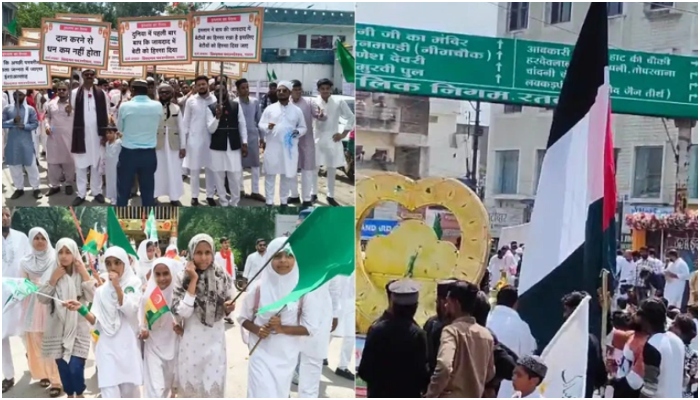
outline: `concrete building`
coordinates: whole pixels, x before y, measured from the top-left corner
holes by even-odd
[[[497,208],[510,215],[520,215],[526,221],[533,203],[552,116],[550,109],[506,105],[492,105],[491,112],[485,203],[490,210]],[[676,180],[676,164],[674,154],[679,131],[674,120],[630,115],[613,115],[613,125],[619,201],[624,209],[641,206],[650,207],[662,207],[674,204]],[[697,3],[620,3],[608,3],[610,47],[643,51],[684,55],[697,55],[698,31]],[[498,36],[505,37],[574,44],[590,3],[511,3],[501,2],[498,17]],[[697,205],[697,126],[692,131],[692,150],[689,154],[690,176],[688,184],[690,203]]]
[[[17,45],[18,43],[17,32],[12,32],[12,22],[16,19],[17,6],[15,2],[2,2],[2,42],[3,46],[8,45]],[[16,30],[16,26],[14,29]]]
[[[355,15],[354,11],[317,10],[312,4],[311,8],[303,9],[266,7],[263,20],[262,51],[261,63],[249,65],[248,70],[244,75],[251,83],[251,92],[267,92],[268,72],[274,72],[278,80],[300,79],[306,95],[314,93],[316,80],[323,78],[329,78],[333,80],[336,89],[347,95],[352,95],[349,84],[344,85],[341,70],[335,55],[336,43],[339,39],[351,52],[354,45],[354,33]]]
[[[472,150],[472,136],[476,131],[474,124],[476,116],[475,110],[470,103],[442,99],[381,93],[357,92],[356,97],[357,139],[358,169],[366,169],[395,171],[415,179],[432,176],[465,178],[471,168]],[[485,154],[488,142],[488,126],[483,126],[485,121],[482,110],[480,143],[478,154]],[[479,177],[485,176],[486,160],[477,156],[479,163]]]

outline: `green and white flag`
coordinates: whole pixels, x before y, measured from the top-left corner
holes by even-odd
[[[274,70],[274,69],[271,71],[267,70],[267,74],[268,80],[269,82],[273,82],[277,81],[277,76]]]
[[[272,304],[260,308],[257,312],[261,314],[271,310],[278,310],[288,304],[298,300],[306,294],[315,290],[336,276],[341,275],[350,276],[354,271],[355,233],[353,229],[336,229],[332,235],[328,235],[328,230],[337,227],[354,226],[354,207],[321,207],[313,210],[294,231],[287,242],[287,246],[291,247],[297,262],[299,271],[299,278],[296,288],[288,295]]]
[[[156,221],[153,208],[150,210],[149,216],[146,222],[144,232],[146,236],[147,240],[154,241],[158,241],[158,236],[157,232]]]
[[[9,296],[3,301],[3,313],[11,306],[23,300],[30,295],[38,291],[38,287],[28,279],[24,278],[12,278],[2,277],[3,293],[9,293]]]

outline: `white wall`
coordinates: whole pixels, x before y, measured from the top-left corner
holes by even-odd
[[[276,72],[278,80],[288,80],[297,79],[302,82],[302,86],[305,91],[311,91],[315,89],[317,80],[324,78],[333,78],[333,65],[309,64],[295,64],[279,63],[271,64],[261,63],[259,64],[249,64],[248,71],[243,73],[244,77],[250,81],[267,81],[267,70]],[[255,90],[252,86],[250,90]],[[267,91],[266,86],[263,91]]]
[[[289,48],[294,49],[298,48],[298,35],[332,35],[335,37],[342,35],[346,37],[346,43],[354,44],[354,31],[353,27],[347,26],[333,26],[321,25],[299,24],[284,24],[266,23],[264,26],[262,48]],[[310,37],[307,37],[307,47],[310,43]]]

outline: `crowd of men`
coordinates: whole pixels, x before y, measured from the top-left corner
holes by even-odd
[[[126,206],[130,198],[140,194],[143,206],[154,206],[158,197],[165,196],[173,206],[181,206],[180,199],[184,194],[184,182],[188,177],[192,193],[191,206],[199,206],[200,174],[204,168],[207,204],[226,206],[237,206],[242,195],[274,206],[276,189],[281,204],[311,206],[318,198],[318,170],[325,166],[328,181],[327,202],[334,207],[340,204],[334,199],[336,169],[345,166],[345,152],[342,142],[354,128],[355,117],[347,103],[333,95],[333,82],[327,78],[317,81],[318,97],[304,97],[301,82],[296,80],[271,83],[268,92],[259,99],[251,95],[249,83],[245,78],[231,82],[224,76],[216,77],[198,76],[193,81],[142,79],[126,81],[97,79],[94,70],[85,69],[71,81],[56,80],[51,90],[19,90],[3,93],[3,129],[5,134],[4,163],[9,168],[15,190],[10,199],[18,199],[25,194],[25,173],[35,199],[41,199],[38,158],[44,156],[48,165],[49,197],[64,190],[67,195],[77,194],[72,205],[77,206],[85,202],[89,190],[95,202]],[[244,193],[242,183],[243,169],[250,169],[252,178],[251,193]],[[259,186],[260,174],[264,174],[264,193]],[[345,123],[339,130],[341,116]]]

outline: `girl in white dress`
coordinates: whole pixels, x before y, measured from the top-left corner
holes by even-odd
[[[232,298],[232,283],[229,276],[222,267],[214,263],[214,241],[208,234],[194,235],[189,244],[191,258],[180,280],[182,283],[177,287],[173,296],[172,309],[175,316],[182,318],[184,332],[180,341],[178,356],[178,368],[177,379],[179,396],[190,398],[224,398],[227,367],[224,319],[236,308]]]
[[[129,259],[125,250],[114,245],[105,251],[105,264],[108,271],[108,280],[98,287],[91,310],[76,302],[68,302],[67,307],[81,314],[93,325],[98,337],[94,352],[95,356],[99,386],[102,398],[140,398],[140,387],[143,383],[142,374],[142,361],[138,338],[138,311],[141,298],[141,282],[129,266]]]
[[[148,398],[168,398],[171,394],[171,389],[175,387],[175,380],[177,368],[177,357],[179,338],[175,328],[176,322],[174,315],[169,311],[157,319],[150,328],[145,318],[146,312],[146,305],[153,291],[159,287],[166,305],[171,306],[176,281],[174,277],[177,270],[176,265],[178,261],[168,258],[159,258],[154,261],[149,280],[141,302],[139,313],[141,324],[141,331],[140,338],[144,340],[144,395]]]
[[[305,296],[296,302],[288,304],[281,311],[271,311],[258,315],[259,308],[272,304],[286,296],[296,287],[299,279],[299,271],[291,247],[283,246],[288,238],[282,237],[273,240],[268,246],[265,256],[265,261],[272,259],[269,265],[265,267],[260,279],[252,284],[243,302],[238,319],[245,338],[251,350],[261,338],[260,343],[249,359],[247,398],[288,398],[294,371],[299,359],[303,336],[314,335],[318,331],[321,319],[318,313],[319,307],[305,306]]]

